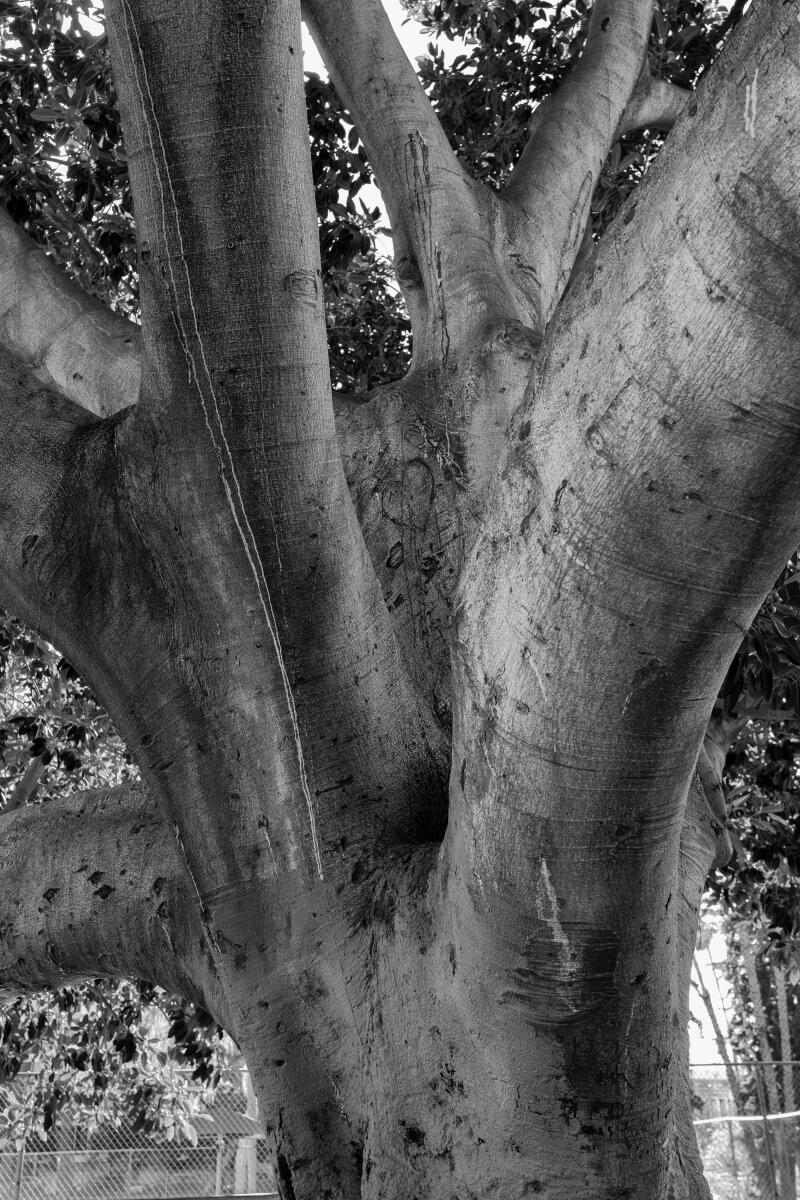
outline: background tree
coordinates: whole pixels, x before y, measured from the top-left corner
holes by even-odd
[[[10,469],[4,487],[3,600],[54,640],[97,689],[141,769],[145,785],[23,808],[5,818],[0,855],[14,914],[2,937],[4,971],[17,987],[95,969],[150,977],[204,1003],[241,1043],[255,1077],[285,1196],[497,1194],[701,1194],[685,1078],[686,995],[700,890],[709,863],[724,852],[717,748],[703,737],[730,658],[797,538],[793,398],[796,271],[790,248],[797,201],[792,56],[799,32],[789,5],[758,7],[701,86],[654,168],[590,255],[583,236],[602,165],[629,123],[670,123],[682,95],[645,69],[651,6],[596,4],[577,60],[535,120],[517,164],[498,192],[464,172],[377,7],[365,1],[306,6],[316,39],[360,132],[385,196],[415,339],[409,374],[364,402],[331,405],[295,6],[162,9],[120,0],[108,13],[137,219],[143,357],[131,327],[68,286],[7,226],[1,254],[11,300],[1,326]]]

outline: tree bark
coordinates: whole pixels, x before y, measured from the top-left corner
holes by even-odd
[[[0,479],[0,598],[54,639],[107,703],[146,779],[131,814],[109,797],[16,810],[0,824],[0,870],[16,916],[2,923],[3,971],[17,987],[96,970],[144,974],[202,998],[240,1043],[254,1081],[284,1200],[517,1199],[697,1200],[707,1196],[692,1130],[688,1085],[688,988],[700,895],[708,866],[725,858],[724,812],[707,722],[732,652],[798,536],[798,256],[797,21],[790,5],[757,6],[681,117],[656,168],[566,292],[586,211],[585,185],[625,121],[644,55],[650,5],[604,1],[596,8],[583,65],[544,112],[506,196],[490,197],[464,176],[371,1],[308,5],[322,43],[375,157],[393,218],[416,264],[415,359],[407,379],[364,400],[331,401],[303,101],[298,2],[111,0],[107,9],[136,207],[142,298],[141,386],[136,403],[91,401],[66,370],[41,375],[31,361],[53,342],[60,317],[27,342],[0,326],[0,410],[8,427],[9,469]],[[29,278],[17,289],[18,307],[40,287]],[[376,123],[396,99],[384,145]],[[57,313],[72,302],[51,278]],[[602,113],[587,113],[605,75]]]

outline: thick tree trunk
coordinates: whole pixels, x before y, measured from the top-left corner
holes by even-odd
[[[713,746],[702,745],[719,686],[743,631],[798,537],[798,257],[797,21],[789,5],[761,5],[685,113],[658,165],[593,257],[574,274],[593,185],[618,129],[633,119],[651,12],[650,0],[597,0],[580,68],[545,109],[506,195],[495,196],[465,177],[374,0],[309,1],[310,16],[387,187],[415,326],[415,361],[407,380],[361,402],[331,403],[301,77],[299,2],[108,0],[110,36],[127,137],[141,258],[142,352],[139,403],[124,408],[136,370],[124,335],[126,374],[115,397],[104,362],[121,340],[118,322],[91,325],[72,346],[60,320],[77,302],[62,289],[37,338],[22,336],[17,315],[42,292],[40,275],[28,281],[18,238],[3,237],[19,288],[0,333],[0,401],[10,465],[0,481],[0,597],[57,641],[107,703],[142,771],[147,790],[9,814],[0,862],[14,914],[0,917],[0,966],[15,987],[76,977],[90,969],[142,974],[201,998],[238,1041],[252,1073],[284,1200],[518,1200],[705,1200],[691,1120],[686,1036],[689,977],[702,881],[725,842]],[[86,404],[63,365],[96,353]]]

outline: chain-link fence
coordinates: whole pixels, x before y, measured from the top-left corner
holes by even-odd
[[[0,1153],[0,1200],[201,1200],[214,1196],[277,1196],[274,1172],[256,1121],[248,1114],[245,1089],[238,1087],[222,1091],[196,1121],[197,1144],[155,1142],[127,1125],[104,1124],[89,1133],[67,1118],[46,1143],[31,1135],[17,1151]],[[800,1102],[800,1062],[693,1066],[692,1081],[696,1131],[707,1178],[715,1200],[800,1200]]]
[[[706,1176],[715,1200],[798,1200],[800,1157],[800,1063],[792,1062],[734,1063],[728,1066],[696,1066],[691,1068],[696,1130]]]
[[[67,1112],[45,1142],[32,1133],[13,1151],[0,1153],[0,1200],[193,1200],[222,1196],[276,1196],[275,1175],[257,1122],[249,1112],[246,1091],[239,1082],[222,1090],[192,1118],[194,1142],[157,1141],[133,1130],[131,1124],[105,1122],[89,1132]]]

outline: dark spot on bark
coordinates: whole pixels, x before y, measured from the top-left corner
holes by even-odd
[[[146,748],[150,747],[154,741],[154,735],[150,734],[146,734],[141,740],[141,745]]]
[[[696,491],[688,491],[683,493],[683,498],[694,501],[702,502],[703,498],[702,494]]]
[[[286,1060],[282,1058],[278,1058],[274,1060],[274,1066],[277,1068],[283,1068],[286,1064]]]
[[[419,561],[420,572],[426,581],[429,581],[437,572],[441,567],[445,552],[441,551],[436,553],[432,552],[422,556]]]
[[[530,523],[538,514],[538,510],[535,506],[527,512],[521,521],[519,530],[520,536],[525,537]]]
[[[72,378],[76,381],[83,381],[84,377],[80,372],[74,372]]]
[[[534,1194],[540,1194],[543,1190],[543,1184],[538,1180],[532,1180],[528,1185],[527,1189],[529,1193]]]
[[[516,711],[522,714],[527,714],[530,712],[530,708],[528,704],[519,700],[516,704]]]
[[[234,964],[237,969],[243,969],[247,962],[247,952],[240,950],[234,954]]]
[[[164,885],[165,881],[164,877],[159,876],[153,881],[152,888],[156,895],[160,895]]]
[[[38,540],[38,535],[33,534],[29,535],[23,540],[21,549],[23,565],[26,565],[29,558]]]
[[[663,414],[658,423],[668,431],[674,428],[676,423],[675,419]]]
[[[97,886],[100,882],[100,881],[104,876],[104,871],[97,870],[87,877],[89,881],[93,886]]]
[[[553,511],[558,512],[563,494],[566,489],[569,481],[565,478],[556,490],[554,498]]]
[[[585,435],[585,441],[595,454],[606,460],[611,468],[615,465],[607,448],[605,439],[597,424],[592,424],[586,430]]]
[[[457,968],[457,957],[455,947],[451,942],[448,948],[448,955],[453,975],[455,975]]]
[[[636,204],[634,203],[627,208],[623,214],[622,220],[624,225],[628,225],[634,218],[636,210]]]
[[[105,901],[116,889],[112,886],[108,884],[104,884],[95,890],[94,895],[98,896]]]
[[[610,18],[606,16],[601,22],[601,30],[605,32],[608,28],[610,23]]]
[[[43,898],[49,903],[51,903],[55,896],[59,893],[60,889],[56,887],[51,887],[46,890],[43,894]]]
[[[281,1153],[277,1154],[277,1166],[279,1179],[283,1196],[283,1200],[296,1200],[291,1171],[286,1156]]]
[[[530,434],[531,430],[531,420],[526,420],[520,428],[519,435],[519,440],[524,440],[528,438]]]
[[[466,759],[464,758],[461,765],[460,772],[460,787],[463,794],[465,789],[466,767]]]
[[[425,1145],[426,1137],[424,1131],[417,1126],[412,1124],[407,1125],[404,1121],[400,1124],[404,1126],[404,1139],[409,1146],[413,1146],[421,1148]]]
[[[393,570],[400,566],[404,560],[404,548],[401,541],[397,541],[391,548],[386,559],[386,566]]]

